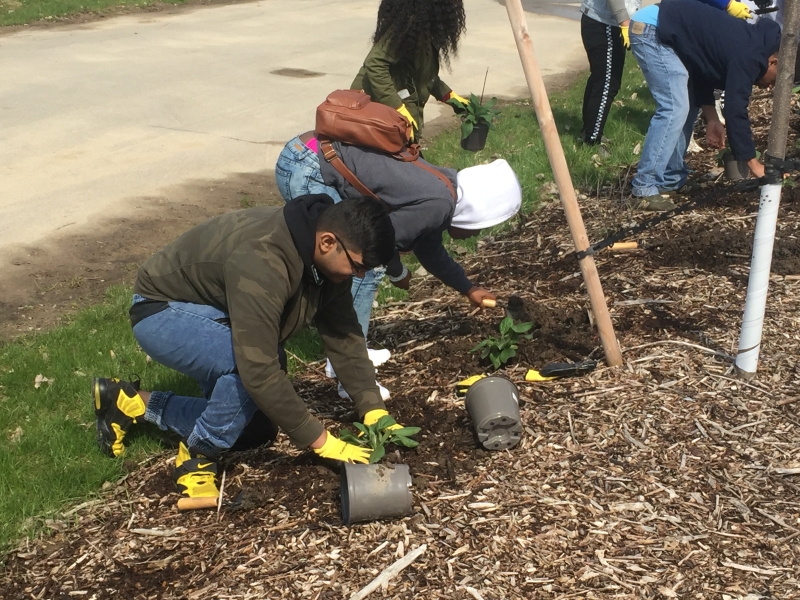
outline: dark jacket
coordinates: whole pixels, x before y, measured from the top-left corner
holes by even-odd
[[[374,368],[368,357],[365,341],[353,307],[350,278],[338,285],[326,279],[313,268],[316,221],[319,213],[333,203],[327,195],[309,195],[281,207],[259,207],[226,214],[212,219],[190,230],[149,259],[139,268],[134,292],[152,300],[188,302],[213,306],[229,314],[236,364],[244,387],[265,415],[288,434],[295,444],[307,447],[323,433],[323,426],[308,410],[279,364],[278,345],[314,321],[321,336],[328,356],[341,382],[353,399],[360,416],[373,409],[385,408],[376,385]]]
[[[397,109],[404,103],[421,130],[424,122],[423,115],[424,106],[431,95],[440,101],[452,90],[438,77],[439,69],[438,58],[435,54],[432,45],[424,44],[416,54],[414,64],[401,63],[391,55],[388,49],[388,36],[379,42],[375,44],[367,56],[358,74],[351,85],[351,89],[362,90],[370,96],[372,100]],[[407,89],[411,96],[403,100],[399,95],[398,91]]]
[[[353,146],[334,142],[334,147],[345,164],[359,179],[363,184],[391,207],[390,218],[395,230],[397,250],[403,252],[412,251],[426,270],[447,285],[464,294],[473,286],[461,266],[452,259],[442,244],[442,234],[450,225],[455,206],[455,201],[449,189],[441,179],[412,163],[400,161],[385,153],[365,147]],[[320,149],[319,156],[321,173],[325,184],[336,188],[342,198],[358,197],[362,195],[327,161]],[[418,158],[422,162],[445,175],[457,190],[456,169],[438,167]],[[399,276],[403,270],[397,251],[386,272],[391,276]]]
[[[754,25],[728,15],[713,7],[694,0],[663,0],[659,10],[658,35],[661,42],[673,49],[686,67],[695,92],[695,102],[700,105],[714,105],[713,89],[725,89],[725,102],[724,113],[728,138],[736,160],[749,160],[756,157],[748,113],[748,107],[753,86],[767,71],[769,57],[778,51],[781,37],[780,28],[773,20],[761,19]]]

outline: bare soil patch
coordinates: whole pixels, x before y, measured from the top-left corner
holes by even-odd
[[[271,173],[265,171],[251,174],[237,174],[221,180],[198,180],[170,188],[159,197],[133,198],[125,201],[131,208],[129,217],[99,221],[88,230],[56,232],[47,243],[18,248],[4,258],[5,267],[0,273],[0,341],[58,324],[63,317],[83,307],[99,302],[108,286],[121,283],[132,283],[140,263],[194,225],[224,212],[262,204],[283,204]]]

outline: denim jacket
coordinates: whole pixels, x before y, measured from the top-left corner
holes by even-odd
[[[581,12],[592,19],[607,25],[617,26],[622,22],[630,18],[641,6],[641,0],[582,0]]]

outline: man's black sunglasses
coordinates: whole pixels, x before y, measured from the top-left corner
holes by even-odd
[[[337,241],[346,255],[351,267],[354,274],[371,270],[371,267],[358,263],[353,260],[346,247],[339,237],[334,234],[334,236]]]

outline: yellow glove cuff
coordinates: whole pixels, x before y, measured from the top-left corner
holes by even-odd
[[[381,409],[374,409],[369,411],[364,415],[363,424],[367,426],[375,425],[380,418],[389,414],[387,410]]]
[[[752,14],[749,7],[742,2],[735,0],[731,0],[726,9],[728,14],[736,18],[746,20],[751,18]]]
[[[623,44],[626,49],[630,49],[630,30],[629,25],[621,26],[621,33],[623,41]]]
[[[384,409],[374,409],[367,412],[364,417],[363,424],[367,426],[371,426],[375,424],[383,417],[389,415],[388,411]],[[401,429],[404,427],[397,423],[396,423],[383,429],[387,430],[392,430]]]
[[[339,439],[332,435],[326,433],[325,443],[319,448],[313,448],[314,452],[322,456],[332,451],[337,444],[337,442],[341,442]]]
[[[466,105],[470,102],[465,98],[451,91],[448,100],[455,100],[462,104]]]

